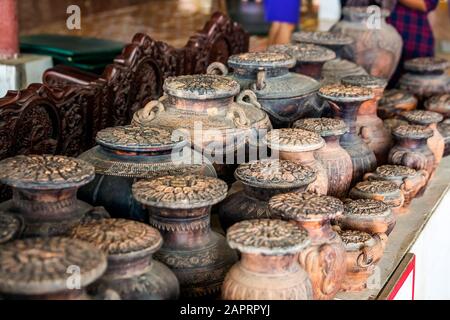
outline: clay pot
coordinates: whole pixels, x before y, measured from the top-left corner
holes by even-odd
[[[372,199],[381,201],[385,203],[390,206],[393,212],[397,214],[404,212],[403,208],[404,200],[404,196],[399,186],[393,182],[380,180],[373,180],[371,181],[365,181],[357,183],[349,192],[349,197],[352,199]]]
[[[384,234],[379,234],[371,235],[365,232],[357,230],[346,230],[342,231],[337,231],[344,244],[346,251],[346,259],[347,271],[341,287],[341,291],[361,291],[367,288],[367,280],[374,272],[375,267],[383,255],[387,240],[387,236]]]
[[[450,153],[450,119],[447,119],[442,122],[438,124],[438,129],[442,136],[443,136],[445,145],[444,154],[444,156],[448,156]]]
[[[0,244],[2,244],[11,241],[20,237],[23,231],[23,224],[20,218],[16,216],[9,214],[0,213]]]
[[[141,180],[132,185],[133,196],[149,210],[149,218],[150,224],[161,232],[164,240],[163,246],[155,255],[155,259],[167,265],[176,275],[180,284],[181,298],[198,297],[216,297],[219,293],[224,278],[229,269],[237,261],[237,254],[227,244],[223,236],[211,230],[210,223],[210,214],[211,206],[223,200],[227,193],[227,186],[225,182],[216,178],[192,175],[184,176],[168,176],[160,177],[149,180]]]
[[[381,78],[370,76],[350,76],[342,79],[342,84],[360,86],[366,88],[371,89],[374,95],[374,98],[362,103],[358,111],[356,123],[357,131],[362,138],[374,153],[377,159],[377,164],[380,165],[387,162],[387,155],[393,143],[390,132],[385,128],[382,120],[377,115],[378,102],[383,96],[384,89],[387,85],[387,81]]]
[[[354,39],[351,37],[340,33],[325,31],[300,31],[298,32],[294,32],[291,39],[293,43],[304,44],[312,44],[322,46],[334,51],[338,59],[341,58],[346,58],[351,56],[351,52],[349,50],[354,42]]]
[[[2,245],[0,252],[0,294],[3,299],[36,300],[85,300],[94,298],[87,296],[86,287],[98,279],[105,272],[107,264],[106,256],[99,250],[90,244],[79,240],[56,237],[48,238],[34,238],[22,240],[16,240]],[[80,276],[71,280],[71,274]]]
[[[310,243],[307,232],[294,224],[280,220],[259,219],[239,222],[228,229],[227,240],[230,246],[241,252],[241,260],[234,265],[228,273],[222,286],[222,300],[311,300],[313,296],[311,282],[308,275],[298,262],[298,256]]]
[[[449,118],[450,116],[450,94],[439,94],[441,95],[436,95],[431,97],[425,102],[424,106],[426,110],[436,112],[441,114],[445,118]]]
[[[107,256],[108,265],[105,274],[90,289],[97,294],[111,288],[120,296],[121,300],[154,300],[177,299],[179,294],[179,284],[175,275],[165,265],[152,259],[152,254],[162,246],[162,237],[156,229],[142,223],[121,219],[105,219],[91,222],[75,227],[70,234],[72,238],[88,242],[104,252]]]
[[[402,191],[405,199],[404,203],[404,207],[408,207],[411,202],[418,194],[421,189],[425,186],[428,179],[428,173],[424,170],[416,170],[405,166],[395,165],[385,165],[379,167],[372,173],[367,173],[364,178],[366,180],[379,180],[390,181],[396,184]]]
[[[294,121],[305,116],[320,116],[323,106],[320,104],[316,94],[320,86],[319,82],[307,76],[295,73],[288,70],[296,65],[296,60],[286,53],[266,52],[251,52],[231,56],[228,60],[228,66],[234,70],[229,76],[238,82],[242,89],[250,89],[255,93],[262,108],[269,116],[274,127],[286,127],[291,126]],[[222,65],[219,69],[227,73],[226,67]],[[210,66],[210,72],[214,72],[214,68]],[[218,65],[216,62],[214,66]]]
[[[102,208],[95,208],[88,204],[77,199],[77,189],[81,186],[85,185],[94,179],[94,167],[82,160],[62,156],[42,155],[33,155],[27,156],[22,155],[0,161],[0,181],[13,189],[13,199],[0,204],[0,211],[18,216],[23,223],[23,237],[51,236],[65,235],[73,227],[83,221],[99,218],[109,217],[108,213]]]
[[[342,11],[343,19],[341,20],[331,28],[331,32],[337,32],[351,37],[355,40],[352,46],[352,51],[353,57],[348,59],[362,66],[370,75],[381,77],[388,79],[392,76],[400,60],[403,42],[401,37],[394,27],[387,23],[386,19],[389,15],[389,11],[380,9],[376,10],[370,10],[367,6],[361,7],[352,7],[344,7]],[[377,15],[376,21],[373,21],[374,14]]]
[[[406,72],[399,80],[399,87],[412,93],[421,100],[431,96],[446,93],[450,93],[450,76],[446,74],[446,70],[450,67],[450,62],[443,58],[427,57],[419,57],[421,58],[416,58],[406,61],[404,65]]]
[[[389,153],[388,158],[388,162],[391,164],[403,165],[418,170],[425,170],[429,175],[429,180],[433,175],[436,168],[436,162],[434,154],[428,146],[427,141],[429,138],[433,136],[433,130],[424,126],[416,125],[401,125],[393,130],[393,134],[396,140],[396,143]]]
[[[404,112],[401,114],[410,124],[414,124],[426,126],[433,130],[433,136],[428,139],[427,142],[428,146],[432,151],[435,157],[436,166],[438,166],[443,156],[445,145],[444,138],[437,129],[437,124],[443,120],[443,116],[438,113],[430,111],[418,110],[413,110],[415,111]]]
[[[340,140],[340,144],[349,154],[352,160],[352,166],[353,170],[352,179],[352,184],[362,180],[363,175],[376,169],[376,158],[373,152],[357,133],[356,123],[357,115],[360,105],[364,102],[373,99],[374,96],[370,89],[354,86],[344,85],[340,85],[330,85],[324,86],[320,89],[319,94],[323,98],[328,100],[335,114],[334,118],[341,119],[348,125],[349,131],[342,136]]]
[[[296,44],[280,44],[269,46],[268,51],[273,52],[286,53],[295,58],[297,63],[293,69],[296,73],[303,74],[313,78],[316,80],[320,81],[322,74],[322,68],[325,63],[336,58],[335,52],[324,47],[311,44],[301,43]]]
[[[168,175],[196,174],[211,176],[216,176],[215,170],[210,161],[196,151],[191,149],[184,137],[175,135],[170,131],[161,128],[122,126],[101,130],[97,135],[96,140],[99,145],[83,153],[80,158],[91,164],[95,167],[96,177],[92,182],[81,188],[78,194],[81,199],[91,204],[104,206],[114,218],[126,218],[141,221],[148,221],[147,211],[133,199],[131,191],[132,184],[139,179]]]
[[[289,160],[267,160],[253,161],[239,166],[235,172],[236,179],[243,185],[243,190],[234,193],[227,197],[219,206],[219,217],[222,228],[226,230],[235,223],[245,220],[263,218],[273,218],[268,207],[268,202],[272,196],[282,193],[294,191],[305,191],[316,178],[316,173],[310,168]]]
[[[378,104],[378,108],[377,115],[382,119],[387,119],[397,117],[401,112],[406,111],[410,111],[416,109],[418,102],[417,98],[414,97],[414,95],[404,90],[395,89],[391,89],[384,92],[383,96],[380,100]]]
[[[328,191],[328,178],[327,171],[321,162],[314,157],[314,152],[321,149],[325,146],[325,141],[316,133],[301,129],[276,129],[267,133],[263,140],[272,151],[278,153],[280,159],[285,160],[291,160],[310,168],[317,173],[317,179],[309,185],[308,190],[315,192],[322,195],[326,195]]]
[[[306,271],[309,275],[313,286],[314,299],[326,300],[333,299],[336,294],[339,290],[346,271],[345,260],[345,251],[342,243],[339,237],[331,227],[330,220],[342,215],[344,209],[343,204],[340,200],[329,196],[322,196],[308,192],[302,193],[293,193],[281,194],[273,197],[269,203],[269,207],[272,213],[286,220],[294,221],[298,226],[307,230],[312,243],[301,252],[299,258],[300,264]]]
[[[328,195],[342,198],[346,196],[350,186],[353,171],[352,166],[352,162],[350,156],[340,145],[339,138],[348,131],[348,127],[343,120],[328,118],[308,118],[299,120],[294,123],[294,128],[298,128],[314,132],[318,134],[324,139],[326,143],[324,147],[318,150],[314,151],[314,157],[323,164],[327,172],[328,182]]]
[[[336,219],[336,221],[340,228],[345,230],[349,229],[362,231],[371,234],[384,233],[388,235],[391,233],[396,223],[396,218],[389,205],[381,201],[370,199],[359,199],[357,200],[349,201],[345,203],[345,207],[344,214],[340,217]]]

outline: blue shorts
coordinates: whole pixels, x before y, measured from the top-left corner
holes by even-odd
[[[301,0],[263,0],[265,7],[265,17],[268,22],[282,22],[294,24],[298,24],[299,20]]]

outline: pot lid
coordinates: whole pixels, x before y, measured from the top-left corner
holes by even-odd
[[[310,131],[314,132],[318,134],[323,137],[333,136],[337,136],[345,134],[349,129],[345,122],[341,119],[327,118],[307,118],[298,120],[294,123],[293,127]]]
[[[354,63],[344,59],[334,59],[327,62],[323,65],[322,72],[323,83],[339,83],[341,79],[347,76],[352,75],[368,75],[364,68]]]
[[[363,181],[358,183],[354,186],[352,190],[367,194],[388,194],[399,193],[401,192],[399,186],[393,182],[382,180],[371,180],[367,181]]]
[[[71,232],[71,237],[80,240],[88,242],[104,252],[108,255],[124,255],[134,253],[150,254],[158,250],[162,244],[162,238],[158,230],[148,225],[136,221],[121,219],[101,219],[76,226]]]
[[[0,244],[2,244],[14,239],[15,238],[19,235],[22,227],[22,225],[21,221],[18,217],[0,212]]]
[[[278,194],[271,198],[269,202],[269,208],[272,213],[286,220],[307,221],[320,221],[334,218],[342,215],[344,208],[343,202],[336,198],[329,196],[319,195],[312,192],[290,192],[292,193]]]
[[[433,57],[420,57],[409,60],[405,61],[404,66],[405,69],[412,72],[435,72],[444,71],[450,67],[450,61],[443,58]]]
[[[380,99],[379,104],[380,107],[396,107],[397,105],[406,104],[417,104],[417,98],[414,97],[414,95],[404,90],[398,89],[390,89],[392,90],[387,90],[385,91],[382,99]]]
[[[427,125],[440,122],[443,120],[443,116],[439,113],[430,111],[422,110],[413,110],[409,111],[405,111],[401,113],[401,116],[407,120],[409,122],[420,125]]]
[[[356,199],[358,200],[353,200],[345,203],[344,215],[372,217],[376,216],[379,217],[383,217],[392,215],[391,208],[384,202],[372,199]]]
[[[354,39],[352,37],[339,33],[335,32],[323,31],[301,31],[299,32],[294,32],[291,38],[293,42],[306,43],[318,45],[329,46],[341,46],[350,45],[354,43]]]
[[[95,175],[95,170],[93,166],[82,160],[63,156],[53,155],[20,155],[0,161],[0,181],[10,186],[18,188],[43,190],[69,188],[76,188],[85,185],[94,179]]]
[[[314,79],[308,76],[296,73],[289,73],[279,76],[266,78],[264,87],[258,90],[255,84],[251,84],[251,90],[257,95],[258,99],[284,99],[302,97],[317,92],[320,87],[320,83]]]
[[[228,65],[232,68],[258,69],[259,68],[267,69],[284,68],[290,68],[294,67],[296,63],[295,59],[286,53],[274,52],[250,52],[246,53],[238,54],[230,56],[228,60]]]
[[[257,219],[255,220],[246,220],[235,224],[228,229],[226,234],[228,243],[231,248],[236,249],[243,253],[270,255],[278,255],[295,254],[305,248],[311,243],[307,232],[303,229],[294,224],[284,221],[276,219]]]
[[[417,171],[415,169],[400,165],[382,165],[375,170],[375,172],[378,176],[387,177],[385,178],[403,177],[401,178],[412,177],[416,175],[417,175]]]
[[[132,191],[134,196],[138,202],[148,206],[161,208],[180,209],[191,209],[211,206],[221,201],[226,197],[228,188],[225,182],[217,178],[195,175],[187,175],[183,176],[167,176],[155,178],[151,180],[141,180],[133,184]]]
[[[22,240],[16,240],[2,245],[0,252],[0,292],[8,294],[27,295],[45,294],[64,291],[68,290],[67,285],[68,273],[69,267],[75,266],[79,267],[81,286],[84,287],[98,279],[105,272],[107,263],[105,255],[89,243],[73,239],[56,237],[49,238],[33,238]]]
[[[338,230],[337,232],[338,234],[341,238],[347,250],[357,250],[365,246],[372,246],[376,243],[375,242],[372,236],[369,234],[365,232],[357,230]]]
[[[316,180],[316,174],[312,169],[289,160],[284,160],[266,159],[264,160],[252,161],[248,163],[242,164],[236,169],[235,174],[236,179],[249,186],[263,188],[297,188],[309,185]]]
[[[362,87],[349,85],[339,84],[329,84],[331,85],[326,85],[321,88],[318,93],[322,98],[337,102],[361,102],[373,99],[374,95],[371,89]]]
[[[392,132],[394,136],[396,136],[401,138],[422,139],[428,138],[432,137],[434,133],[432,129],[425,126],[419,125],[401,125],[395,128],[394,128]]]
[[[127,126],[122,126],[106,128],[98,132],[96,138],[96,142],[100,145],[115,150],[142,152],[171,150],[182,147],[188,143],[183,136],[174,136],[171,131],[162,128],[138,126]]]
[[[343,83],[341,84],[358,86],[368,88],[384,88],[386,87],[388,83],[386,79],[369,75],[352,75],[344,77],[341,81]]]
[[[374,15],[374,11],[372,10],[367,10],[370,8],[367,6],[344,6],[342,9],[342,13],[344,17],[347,17],[351,19],[365,19],[370,17]],[[390,16],[390,11],[386,9],[383,9],[378,6],[377,6],[380,11],[381,15],[382,18],[386,18]]]
[[[206,75],[198,74],[196,75],[186,75],[167,78],[164,82],[163,91],[169,95],[180,98],[198,100],[216,99],[232,97],[236,96],[240,90],[239,84],[234,80],[228,77],[217,75]]]
[[[425,107],[427,110],[441,113],[448,114],[450,113],[450,94],[439,94],[441,95],[436,95],[429,98],[425,103]]]
[[[268,51],[271,52],[275,52],[286,53],[295,58],[297,62],[306,63],[316,63],[325,62],[336,58],[335,52],[331,50],[324,47],[311,44],[304,43],[298,44],[278,44],[269,46]]]
[[[267,144],[271,149],[276,150],[283,152],[304,152],[317,150],[321,148],[326,144],[322,137],[318,134],[314,132],[306,130],[300,129],[282,128],[284,129],[275,129],[270,131],[265,135],[263,139],[263,143]]]

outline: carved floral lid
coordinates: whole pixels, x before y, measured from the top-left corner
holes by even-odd
[[[345,203],[344,215],[348,216],[377,217],[383,217],[392,215],[391,208],[384,202],[372,199],[356,199],[358,200],[353,200]]]
[[[414,72],[442,72],[450,67],[450,61],[443,58],[433,57],[420,57],[409,60],[405,61],[404,66],[406,70]]]
[[[413,110],[409,111],[406,111],[401,113],[402,118],[403,117],[409,122],[420,125],[427,125],[440,122],[443,120],[443,116],[439,113],[431,111],[421,110]]]
[[[343,85],[351,85],[363,87],[368,88],[384,88],[386,87],[388,83],[386,79],[380,77],[376,77],[371,75],[352,75],[344,77],[341,81]]]
[[[394,128],[392,132],[394,136],[396,136],[402,138],[420,139],[424,139],[429,138],[433,136],[433,131],[432,129],[425,126],[419,125],[401,125],[395,128]]]
[[[339,46],[350,45],[354,43],[354,39],[351,37],[340,33],[325,31],[316,31],[312,32],[308,31],[301,31],[299,32],[294,32],[291,38],[293,42],[306,43],[318,45],[329,46]]]
[[[151,180],[141,180],[133,184],[132,191],[136,200],[145,205],[153,207],[177,209],[191,209],[205,207],[213,205],[221,201],[226,197],[228,188],[225,182],[217,178],[195,175],[187,175],[183,176],[167,176],[155,178]]]
[[[379,102],[379,107],[395,107],[399,105],[406,104],[417,104],[417,98],[414,97],[414,95],[404,90],[398,89],[393,89],[389,90],[384,91],[383,99],[382,97]]]
[[[176,148],[182,147],[187,144],[187,142],[182,135],[173,136],[171,131],[162,128],[138,126],[119,126],[104,129],[98,132],[96,138],[96,142],[100,145],[110,149],[128,151],[132,151],[141,152],[170,150]]]
[[[95,281],[103,274],[106,269],[106,256],[99,250],[90,244],[85,242],[74,239],[55,237],[51,238],[31,238],[23,240],[16,240],[2,245],[0,252],[0,292],[8,294],[25,295],[45,294],[59,292],[68,290],[67,285],[67,280],[70,275],[69,271],[72,266],[79,267],[81,286],[84,287]]]
[[[158,250],[162,244],[162,238],[158,230],[148,225],[136,221],[121,219],[101,219],[76,226],[71,232],[71,237],[80,240],[88,242],[109,255],[121,255],[141,253],[143,255],[152,253]]]
[[[353,188],[353,190],[359,191],[363,193],[372,194],[379,194],[398,193],[400,189],[398,185],[393,182],[382,180],[368,180],[370,181],[366,181],[358,182]]]
[[[306,221],[320,221],[334,218],[342,215],[344,208],[343,202],[336,198],[329,196],[319,195],[312,192],[290,192],[292,193],[278,194],[271,198],[269,202],[269,210],[275,215],[287,220]]]
[[[278,44],[269,46],[268,51],[271,52],[277,52],[286,53],[290,55],[295,58],[299,62],[310,63],[314,63],[325,62],[336,58],[335,52],[331,50],[324,47],[312,44],[302,43],[297,44]]]
[[[321,148],[325,145],[325,141],[321,138],[319,134],[311,131],[300,129],[282,128],[284,129],[275,129],[268,132],[263,139],[263,143],[267,144],[270,148],[274,150],[278,150],[284,152],[304,152],[317,150]]]
[[[374,95],[372,91],[368,88],[356,86],[340,84],[331,84],[323,86],[320,90],[318,94],[323,98],[333,101],[340,102],[361,102],[373,99]]]
[[[441,95],[436,95],[429,98],[425,103],[425,107],[427,110],[436,112],[441,113],[445,115],[450,115],[450,94],[439,94]]]
[[[82,160],[63,156],[45,155],[20,155],[0,161],[0,181],[3,183],[13,187],[27,189],[36,189],[43,190],[69,188],[76,188],[85,185],[94,179],[95,175],[95,170],[93,166]]]
[[[235,174],[236,179],[249,186],[268,189],[269,188],[299,188],[310,184],[316,180],[316,174],[312,169],[289,160],[283,160],[267,159],[265,160],[253,161],[248,163],[242,164],[236,169]]]
[[[236,223],[227,230],[227,240],[231,248],[236,249],[243,253],[271,255],[278,255],[295,254],[299,252],[310,244],[310,240],[306,231],[294,224],[284,221],[276,219],[259,219],[255,220],[248,220]]]
[[[19,218],[13,215],[7,214],[0,212],[0,244],[5,243],[17,237],[20,233],[22,228],[22,224]]]
[[[293,57],[286,53],[274,52],[249,52],[230,56],[228,60],[228,65],[232,68],[244,68],[253,69],[262,68],[266,69],[281,68],[291,68],[296,65],[296,61]]]
[[[306,118],[302,119],[296,121],[293,126],[294,128],[298,128],[314,132],[318,134],[323,137],[343,135],[350,130],[343,120],[339,119],[329,118]]]
[[[400,165],[383,165],[378,167],[375,171],[375,174],[382,177],[387,178],[396,178],[401,177],[403,178],[416,176],[417,175],[417,171],[415,169]]]
[[[196,75],[186,75],[174,77],[170,77],[165,80],[163,88],[165,93],[180,98],[198,100],[217,99],[237,96],[240,90],[240,85],[234,80],[228,77],[217,75],[206,75],[198,74]]]
[[[365,232],[357,230],[338,230],[337,233],[341,238],[347,250],[357,250],[366,246],[370,247],[374,245],[375,241],[371,235]]]

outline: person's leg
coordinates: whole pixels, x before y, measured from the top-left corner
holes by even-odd
[[[268,43],[269,46],[274,44],[277,42],[275,42],[279,31],[280,29],[280,25],[282,25],[278,22],[272,22],[269,32]]]
[[[290,23],[283,23],[285,22],[281,23],[280,24],[275,40],[275,44],[285,44],[290,43],[292,34],[295,28],[295,25]]]

